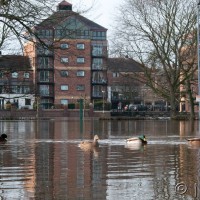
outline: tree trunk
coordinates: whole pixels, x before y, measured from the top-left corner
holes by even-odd
[[[190,120],[194,120],[195,119],[194,104],[194,100],[191,88],[191,85],[190,80],[187,80],[187,84],[186,82],[188,96],[190,107]]]
[[[177,106],[175,97],[174,93],[173,96],[171,92],[170,100],[170,104],[171,108],[170,113],[171,119],[175,119],[177,116]]]

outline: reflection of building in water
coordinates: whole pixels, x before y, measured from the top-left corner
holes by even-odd
[[[83,155],[79,157],[79,161],[77,168],[77,188],[80,188],[82,196],[85,199],[106,199],[106,189],[103,187],[106,187],[106,173],[105,171],[107,167],[107,164],[105,160],[104,160],[107,156],[107,152],[102,149],[99,153],[101,155],[97,156],[93,151],[87,152],[79,152]]]
[[[198,151],[199,147],[192,147],[187,143],[186,138],[191,137],[189,136],[193,137],[193,135],[196,135],[196,131],[198,132],[195,127],[197,127],[197,122],[193,121],[180,121],[179,124],[179,128],[180,142],[185,141],[186,144],[181,144],[179,145],[178,156],[178,167],[179,171],[177,171],[176,178],[176,189],[178,189],[178,186],[183,186],[181,187],[187,190],[185,191],[184,195],[192,196],[190,197],[195,198],[200,196],[200,189],[199,191],[200,181],[199,179],[200,175],[199,171],[200,165],[200,159],[198,155]]]
[[[102,179],[106,181],[106,174],[105,170],[107,165],[106,160],[106,153],[105,149],[98,153],[98,151],[93,151],[83,152],[78,146],[79,140],[77,141],[73,139],[83,137],[86,139],[90,139],[91,134],[89,130],[91,130],[91,123],[87,121],[84,125],[85,133],[79,133],[79,126],[74,126],[78,123],[71,123],[68,121],[55,121],[51,121],[39,122],[37,137],[35,138],[42,142],[36,143],[35,152],[36,157],[35,162],[36,177],[35,180],[35,198],[39,198],[41,195],[47,199],[52,199],[52,197],[56,197],[58,199],[102,199],[100,198],[106,199],[106,194],[101,194],[107,191],[101,187],[106,187],[106,183]],[[105,159],[103,162],[101,158]],[[50,138],[47,140],[44,138]]]
[[[187,188],[187,189],[184,195],[185,195],[192,196],[190,197],[197,199],[195,198],[200,197],[200,178],[199,180],[200,174],[199,170],[200,168],[200,159],[198,155],[199,147],[196,149],[192,149],[194,148],[184,145],[180,145],[179,150],[179,160],[178,166],[179,170],[177,173],[177,181],[176,183],[177,187],[180,183],[182,186],[182,187]]]
[[[1,176],[0,182],[1,186],[0,191],[0,199],[16,199],[29,199],[34,198],[35,192],[36,173],[35,168],[36,165],[35,160],[35,142],[31,143],[30,140],[31,138],[35,138],[34,126],[34,122],[27,122],[5,121],[0,123],[0,130],[8,135],[8,142],[5,144],[0,144],[0,150],[1,154],[0,159],[1,166],[0,171],[0,178]],[[27,127],[29,127],[29,131],[25,132],[28,130]]]
[[[185,137],[185,127],[186,129],[185,125],[186,125],[185,121],[180,121],[180,131],[179,129],[180,133],[180,137],[182,137],[180,138]]]
[[[37,123],[37,128],[36,137],[35,139],[40,141],[43,140],[42,142],[36,143],[35,150],[35,155],[36,159],[35,164],[36,177],[35,182],[35,199],[40,198],[41,194],[45,199],[51,199],[53,195],[53,191],[54,165],[54,149],[55,144],[52,142],[48,142],[47,138],[50,139],[54,137],[54,129],[50,121],[47,123],[48,122],[39,121],[38,125]]]
[[[32,166],[35,166],[35,154],[33,151],[33,153],[30,157],[30,161],[29,165],[31,166],[27,167],[25,171],[26,171],[24,185],[25,190],[27,194],[25,196],[28,198],[34,198],[35,194],[35,185],[36,181],[35,180],[36,176],[35,171],[35,167]]]
[[[179,134],[181,139],[184,139],[189,136],[193,137],[193,135],[195,135],[199,133],[198,126],[199,128],[198,121],[194,120],[190,120],[192,121],[180,121],[179,124]]]

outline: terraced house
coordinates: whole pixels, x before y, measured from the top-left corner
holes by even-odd
[[[29,58],[24,56],[16,55],[1,55],[0,53],[0,109],[6,109],[10,108],[11,104],[20,109],[25,108],[32,109],[35,101],[35,88],[33,82],[33,71],[31,67]]]
[[[34,42],[27,42],[24,47],[25,54],[31,58],[33,68],[35,72],[35,76],[34,79],[36,87],[36,94],[40,99],[40,104],[45,108],[50,108],[52,105],[61,104],[65,105],[76,101],[81,98],[83,98],[90,103],[106,97],[107,93],[107,63],[106,65],[107,57],[107,29],[71,10],[73,5],[63,0],[57,7],[57,11],[38,25],[34,30],[37,35]],[[42,44],[38,42],[37,36],[43,42]]]

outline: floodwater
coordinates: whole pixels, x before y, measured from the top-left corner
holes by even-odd
[[[0,131],[5,132],[8,136],[8,142],[0,144],[0,200],[7,200],[91,200],[157,200],[200,199],[200,148],[188,146],[186,139],[192,137],[200,136],[199,126],[200,122],[160,120],[155,121],[151,120],[142,121],[138,120],[107,121],[103,121],[96,119],[85,119],[83,123],[76,119],[60,119],[58,120],[30,121],[0,121]],[[95,134],[98,134],[100,138],[100,147],[96,149],[87,150],[83,150],[77,145],[84,139],[92,139]],[[145,146],[127,146],[124,139],[139,135],[145,134],[149,143]]]

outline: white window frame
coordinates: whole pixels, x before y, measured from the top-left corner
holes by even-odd
[[[68,105],[68,99],[61,99],[60,102],[62,105]]]
[[[68,91],[69,87],[68,85],[61,85],[60,88],[62,91]]]
[[[77,77],[84,77],[85,75],[85,71],[84,70],[80,70],[78,71],[77,72]]]
[[[81,50],[85,49],[85,44],[83,43],[77,43],[76,48],[77,46],[77,49]]]
[[[24,72],[24,78],[28,78],[26,79],[30,78],[30,73],[28,72]]]
[[[83,57],[77,57],[77,63],[80,63],[78,64],[82,63],[81,64],[84,63],[85,63],[85,58]]]
[[[61,43],[60,46],[61,49],[68,49],[69,48],[69,44],[65,43]]]
[[[13,72],[12,74],[12,78],[18,78],[18,73],[17,72]]]
[[[60,59],[61,63],[68,63],[69,61],[68,57],[61,57],[61,61]]]

